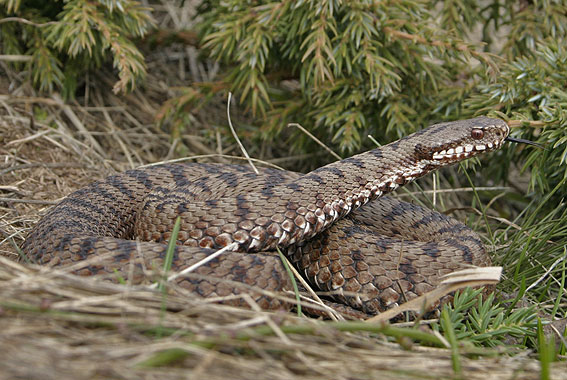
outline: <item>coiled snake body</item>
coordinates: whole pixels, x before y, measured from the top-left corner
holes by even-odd
[[[133,281],[141,281],[146,270],[160,267],[176,217],[182,220],[172,270],[180,270],[197,262],[216,250],[234,242],[238,244],[238,252],[227,252],[197,269],[198,276],[186,275],[175,280],[178,284],[202,296],[226,296],[243,291],[234,281],[269,290],[290,289],[290,281],[275,251],[276,246],[284,249],[291,260],[317,289],[335,292],[337,300],[372,315],[396,303],[423,293],[436,284],[440,276],[468,264],[481,265],[489,261],[480,239],[473,231],[459,222],[432,211],[382,195],[433,170],[500,147],[510,128],[500,119],[480,118],[437,124],[387,145],[325,166],[304,175],[263,168],[259,176],[246,166],[210,164],[164,165],[128,171],[94,183],[70,195],[48,213],[33,229],[22,246],[23,251],[38,262],[49,265],[70,265],[76,273],[104,275],[116,279],[116,272]],[[276,308],[282,306],[279,300],[252,291],[252,295],[263,308]]]

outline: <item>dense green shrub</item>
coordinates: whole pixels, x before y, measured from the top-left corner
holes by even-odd
[[[385,1],[381,2],[355,1],[348,2],[330,1],[255,2],[253,6],[247,1],[205,1],[203,7],[203,47],[210,52],[210,57],[223,61],[230,67],[224,80],[229,82],[234,92],[268,130],[278,131],[289,122],[298,122],[348,153],[360,148],[368,133],[380,138],[397,138],[433,120],[459,117],[462,112],[460,103],[472,86],[489,72],[495,73],[496,67],[490,55],[462,38],[467,26],[459,22],[462,31],[443,28],[425,2],[409,1]],[[285,87],[285,80],[296,79],[297,87]],[[473,57],[481,61],[479,65],[471,64]]]
[[[538,197],[554,188],[558,195],[565,192],[567,150],[566,117],[567,52],[565,45],[567,18],[567,1],[524,2],[504,1],[479,2],[398,0],[394,1],[275,1],[211,0],[203,2],[201,30],[203,45],[210,57],[226,63],[227,75],[221,79],[254,115],[262,134],[279,132],[290,122],[298,122],[313,132],[326,143],[341,147],[346,154],[373,145],[366,136],[370,133],[380,141],[390,141],[432,122],[488,114],[526,121],[525,128],[513,131],[514,135],[539,141],[547,145],[547,151],[509,146],[504,164],[496,168],[498,180],[505,179],[509,163],[522,162],[533,171],[532,186]],[[214,87],[198,84],[188,89],[177,105],[179,109],[203,99]],[[292,137],[296,147],[312,140],[299,137],[300,132]],[[285,85],[294,79],[296,87]]]
[[[50,92],[61,89],[66,97],[73,97],[77,84],[77,78],[85,74],[87,70],[98,67],[111,56],[119,78],[114,87],[115,92],[123,91],[133,88],[137,80],[145,75],[144,57],[135,45],[131,38],[143,36],[153,24],[148,8],[143,7],[138,1],[124,0],[107,0],[93,1],[79,0],[57,1],[42,1],[0,0],[0,48],[1,54],[13,56],[21,68],[25,69],[36,87],[43,91]]]

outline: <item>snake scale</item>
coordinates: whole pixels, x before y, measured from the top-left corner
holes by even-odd
[[[223,254],[186,275],[174,280],[178,285],[204,297],[227,297],[226,303],[244,304],[242,298],[229,296],[243,292],[242,283],[253,287],[245,289],[263,309],[282,308],[282,301],[254,288],[276,291],[291,288],[290,280],[275,250],[280,247],[315,289],[333,292],[335,300],[368,314],[374,314],[428,291],[439,282],[439,277],[467,265],[485,265],[490,261],[478,235],[460,222],[433,211],[383,195],[433,170],[500,147],[509,134],[509,127],[504,121],[485,117],[472,119],[436,124],[389,144],[322,167],[306,174],[262,168],[259,175],[246,166],[213,164],[167,164],[127,171],[92,184],[71,194],[44,216],[29,234],[22,247],[23,252],[40,264],[64,266],[79,274],[105,276],[116,281],[118,275],[137,283],[143,281],[154,269],[161,268],[168,240],[177,216],[181,216],[181,230],[178,236],[172,269],[178,271],[203,259],[216,250],[235,242],[239,248]]]

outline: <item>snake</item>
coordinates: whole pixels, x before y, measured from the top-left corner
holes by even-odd
[[[441,213],[387,196],[392,191],[435,170],[500,148],[509,135],[509,126],[503,120],[482,116],[476,118],[435,124],[388,144],[318,168],[306,174],[261,167],[257,174],[250,166],[208,163],[169,163],[129,170],[96,182],[69,195],[45,214],[29,233],[21,248],[30,259],[41,265],[62,267],[79,275],[95,275],[114,282],[122,280],[137,284],[156,280],[165,260],[169,239],[176,238],[171,267],[174,273],[204,261],[221,248],[231,246],[229,250],[171,281],[177,286],[199,297],[217,297],[223,302],[236,305],[247,304],[241,293],[247,293],[261,308],[272,310],[288,307],[286,301],[272,295],[294,287],[277,251],[281,250],[315,290],[328,293],[333,301],[370,315],[378,313],[431,290],[444,275],[463,267],[490,265],[490,258],[479,235],[464,224]],[[179,234],[171,235],[178,217]]]

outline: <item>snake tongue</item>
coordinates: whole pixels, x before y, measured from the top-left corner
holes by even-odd
[[[504,140],[517,143],[521,143],[535,146],[542,149],[545,149],[545,147],[541,144],[528,140],[523,139],[515,138],[509,136]]]

